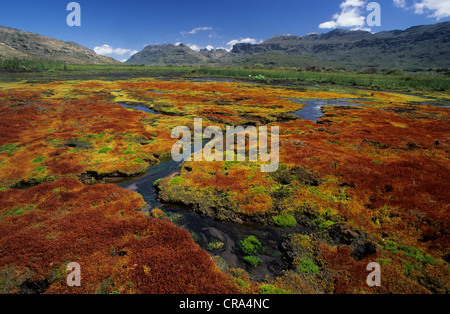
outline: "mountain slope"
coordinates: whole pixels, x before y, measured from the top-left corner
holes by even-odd
[[[246,59],[262,53],[277,52],[279,56],[283,54],[289,59],[293,56],[301,56],[315,59],[326,65],[357,68],[366,67],[390,68],[395,67],[402,68],[421,67],[419,68],[434,67],[449,68],[450,64],[450,22],[445,22],[437,24],[413,27],[403,31],[398,30],[381,32],[374,34],[362,31],[351,31],[338,29],[324,34],[313,34],[305,36],[278,35],[258,45],[244,44],[235,45],[231,52],[235,58]],[[274,65],[267,61],[265,65]]]
[[[170,44],[164,44],[160,45],[151,45],[146,47],[141,51],[135,54],[124,63],[131,65],[149,65],[153,66],[174,65],[198,65],[208,61],[207,57],[194,51],[190,48],[182,44],[178,45]]]
[[[71,64],[121,64],[120,62],[108,57],[97,55],[94,51],[73,42],[66,42],[36,34],[6,27],[0,26],[0,59],[17,58],[36,59],[40,59],[52,61],[59,61]]]
[[[304,36],[282,35],[275,36],[260,44],[250,44],[246,43],[236,44],[230,52],[223,50],[201,50],[199,54],[186,46],[164,45],[148,46],[128,60],[127,64],[164,65],[200,65],[205,64],[222,66],[263,64],[267,66],[282,67],[331,67],[353,69],[359,69],[367,67],[386,68],[450,68],[450,21],[431,25],[417,26],[404,30],[385,31],[373,34],[365,31],[353,31],[338,29],[322,34],[312,34]]]

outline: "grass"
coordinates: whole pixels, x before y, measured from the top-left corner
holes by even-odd
[[[450,79],[442,76],[418,75],[387,75],[343,73],[327,73],[286,70],[256,70],[233,68],[201,68],[192,70],[195,73],[209,75],[248,78],[250,74],[260,81],[262,77],[267,80],[289,80],[296,82],[315,84],[333,84],[351,86],[359,86],[382,89],[405,90],[411,89],[414,90],[425,90],[446,91],[450,90]]]
[[[244,78],[261,82],[270,82],[274,80],[286,80],[301,84],[332,84],[350,86],[359,86],[368,88],[394,90],[403,90],[410,91],[414,90],[435,91],[441,91],[446,92],[450,90],[450,78],[444,76],[440,74],[432,75],[428,74],[396,75],[369,74],[316,72],[300,71],[293,69],[247,69],[239,67],[224,68],[222,67],[198,67],[176,66],[155,67],[143,66],[115,65],[74,65],[51,61],[37,60],[8,59],[0,62],[0,69],[54,72],[55,75],[67,72],[84,72],[89,71],[112,72],[135,72],[136,77],[140,74],[159,73],[183,73],[187,74],[221,76],[239,78]]]

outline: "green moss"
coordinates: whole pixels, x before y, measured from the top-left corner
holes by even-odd
[[[275,287],[272,285],[263,285],[259,287],[261,294],[292,294],[292,292]]]
[[[39,156],[35,158],[32,160],[32,163],[41,163],[45,161],[46,157],[42,156]]]
[[[297,269],[297,271],[302,273],[311,274],[317,273],[319,272],[319,268],[317,265],[316,266],[312,260],[306,258],[302,258],[299,260],[299,264],[296,269]]]
[[[171,185],[175,185],[180,184],[183,180],[183,178],[181,177],[175,177],[171,179],[170,182]]]
[[[396,243],[392,241],[386,241],[385,247],[384,248],[388,251],[394,254],[397,254],[399,252],[397,243]]]
[[[104,154],[109,152],[113,149],[108,147],[105,147],[101,148],[98,152],[98,153],[103,154]]]
[[[33,174],[41,174],[46,172],[47,168],[45,165],[40,165],[36,167],[33,170]]]
[[[145,161],[139,158],[135,158],[134,160],[133,158],[133,162],[140,163],[145,163]]]
[[[4,212],[0,214],[0,221],[3,220],[4,217],[11,216],[19,216],[24,214],[34,209],[34,206],[30,205],[23,207],[17,207],[13,209],[5,211]]]
[[[260,194],[264,194],[266,193],[266,189],[263,187],[254,187],[256,188],[252,188],[252,192],[258,193]]]
[[[5,144],[1,146],[0,147],[0,153],[6,153],[10,156],[12,156],[20,147],[16,144]]]

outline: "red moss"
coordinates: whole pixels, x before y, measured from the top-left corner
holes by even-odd
[[[0,192],[0,270],[11,265],[22,271],[29,269],[33,275],[30,280],[48,279],[52,282],[47,293],[94,293],[105,280],[111,283],[104,288],[107,292],[116,291],[124,293],[132,292],[147,293],[215,293],[240,292],[232,280],[218,271],[208,254],[196,245],[188,232],[168,222],[146,217],[136,209],[145,205],[140,195],[121,189],[114,185],[104,185],[86,186],[73,179],[61,179],[52,183],[39,185],[29,190],[11,190]],[[82,287],[69,288],[65,283],[65,266],[69,261],[80,263],[82,273]],[[31,206],[32,210],[18,214],[13,211]],[[56,271],[62,274],[56,280],[51,274]]]

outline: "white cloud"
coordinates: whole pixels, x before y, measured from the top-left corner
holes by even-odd
[[[190,45],[188,43],[188,47],[193,50],[197,52],[200,51],[201,48],[198,46],[194,44]]]
[[[442,19],[450,16],[450,0],[414,0],[416,1],[408,0],[393,0],[395,6],[407,10],[413,10],[417,14],[427,14],[428,18],[433,18],[437,20],[441,20]]]
[[[212,31],[213,29],[212,27],[208,26],[206,27],[198,27],[193,29],[189,31],[183,31],[180,33],[184,36],[185,35],[194,35],[202,31]]]
[[[231,49],[226,47],[217,47],[216,50],[222,50],[231,51]]]
[[[100,55],[113,55],[113,54],[121,56],[128,55],[130,56],[135,54],[139,51],[135,50],[120,48],[114,48],[109,45],[105,44],[101,46],[96,46],[94,49],[95,52]]]
[[[439,20],[450,16],[450,0],[422,0],[414,4],[415,13],[420,14],[424,14],[424,13],[428,14],[428,17],[435,18]]]
[[[405,8],[406,6],[406,0],[393,0],[394,4],[396,7]]]
[[[319,25],[319,28],[324,29],[328,29],[342,27],[351,27],[354,29],[362,29],[365,25],[365,16],[363,16],[363,9],[365,8],[366,2],[363,0],[346,0],[340,4],[341,11],[333,16],[332,20],[324,22]]]
[[[215,49],[214,48],[212,45],[211,45],[207,45],[205,48],[210,51]]]
[[[262,40],[258,40],[251,38],[242,38],[240,39],[234,39],[228,42],[227,45],[231,47],[231,48],[235,45],[241,43],[258,44],[262,42]]]

